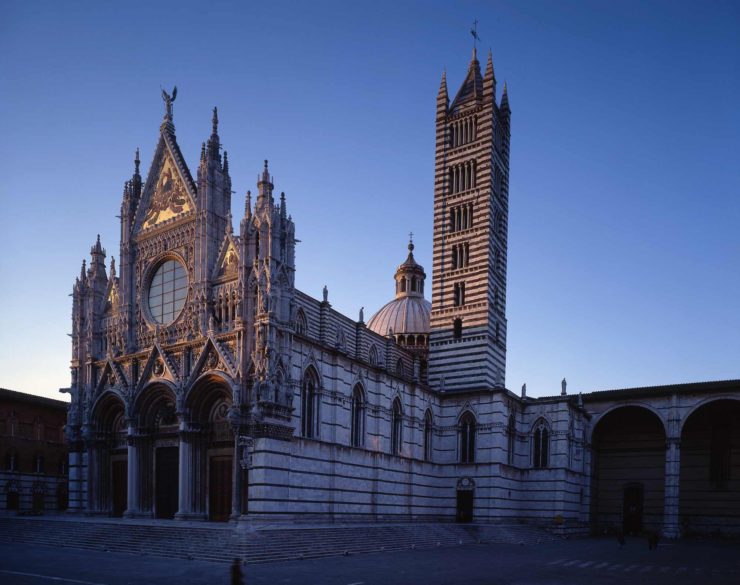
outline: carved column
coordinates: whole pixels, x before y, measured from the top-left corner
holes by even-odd
[[[196,477],[197,470],[194,462],[197,451],[197,444],[199,433],[190,423],[181,420],[179,436],[179,467],[178,490],[179,509],[175,516],[179,521],[203,516],[196,510],[194,489],[197,484]]]
[[[140,470],[140,459],[141,439],[137,434],[137,430],[133,425],[129,425],[128,429],[127,446],[127,508],[124,514],[125,517],[135,517],[141,513],[140,504],[141,500],[140,493],[140,488],[142,481]]]
[[[664,503],[663,536],[667,538],[678,538],[680,535],[679,520],[679,491],[680,469],[680,439],[676,437],[668,437],[666,448],[665,473]]]
[[[238,520],[242,513],[242,477],[243,471],[241,463],[242,450],[247,448],[239,445],[239,434],[235,428],[234,433],[233,469],[232,472],[233,479],[232,484],[232,510],[230,516],[231,520]]]

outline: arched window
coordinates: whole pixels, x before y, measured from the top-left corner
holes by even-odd
[[[5,471],[18,471],[19,469],[18,456],[17,452],[13,450],[6,453],[5,460]]]
[[[404,365],[402,360],[400,357],[397,361],[396,366],[396,375],[400,377],[403,377],[405,373]]]
[[[391,450],[392,454],[398,455],[402,453],[403,436],[403,415],[400,401],[396,398],[393,403],[392,407],[391,426]]]
[[[297,313],[295,329],[297,334],[303,335],[307,335],[308,327],[307,320],[305,314],[302,309],[299,309]]]
[[[549,429],[544,419],[539,419],[535,425],[533,436],[533,467],[538,468],[547,468],[549,463]]]
[[[379,360],[378,351],[375,345],[370,346],[369,355],[369,360],[370,364],[375,366],[379,365]]]
[[[460,420],[458,429],[459,435],[459,459],[460,463],[473,463],[475,459],[476,419],[470,411],[464,413]]]
[[[513,465],[514,461],[516,438],[516,427],[515,418],[514,414],[510,414],[508,419],[507,430],[508,447],[507,452],[507,462],[509,465]]]
[[[427,410],[425,415],[424,430],[424,461],[432,461],[433,445],[433,417],[431,411]]]
[[[412,292],[416,292],[417,290],[417,278],[414,276],[412,276],[411,283],[411,290]]]
[[[306,371],[303,378],[301,390],[301,426],[302,436],[308,438],[313,438],[318,436],[319,426],[319,398],[318,394],[319,382],[318,375],[313,367],[309,367]]]
[[[354,387],[351,399],[351,445],[354,447],[362,447],[364,444],[364,432],[365,404],[364,393],[361,385],[359,383]]]
[[[458,318],[454,320],[453,325],[453,337],[458,340],[461,339],[462,335],[462,319]]]

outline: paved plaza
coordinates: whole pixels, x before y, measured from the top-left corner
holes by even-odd
[[[537,545],[487,544],[428,550],[414,550],[244,566],[245,584],[360,585],[399,585],[413,583],[429,585],[477,584],[496,585],[615,584],[619,583],[660,585],[664,583],[674,585],[694,583],[735,584],[740,581],[740,559],[737,542],[705,541],[662,542],[656,550],[649,550],[644,539],[629,539],[623,548],[615,540],[599,538],[559,541]],[[113,553],[14,544],[0,546],[0,582],[9,585],[77,584],[82,585],[165,584],[192,585],[229,583],[229,568],[227,564],[177,560]]]

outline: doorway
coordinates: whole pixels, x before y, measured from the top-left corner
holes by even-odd
[[[178,508],[179,451],[178,447],[161,447],[156,449],[155,468],[156,466],[155,479],[155,517],[160,518],[173,519]]]
[[[643,518],[643,489],[642,485],[637,484],[635,485],[629,485],[624,488],[623,495],[623,531],[625,535],[637,535],[642,532]]]
[[[209,519],[215,521],[227,521],[231,515],[232,493],[232,468],[233,464],[232,457],[228,455],[210,457],[209,465],[209,483],[208,487],[209,495]]]
[[[472,522],[473,518],[474,490],[470,489],[463,490],[457,489],[457,506],[456,521],[460,523],[467,523]]]
[[[112,462],[112,497],[113,503],[112,515],[115,517],[122,517],[127,507],[127,460],[116,460]]]

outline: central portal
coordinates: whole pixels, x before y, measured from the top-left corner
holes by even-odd
[[[179,451],[178,447],[160,447],[156,449],[156,459],[155,464],[156,468],[155,481],[155,518],[173,519],[178,508],[178,483],[179,461]]]

